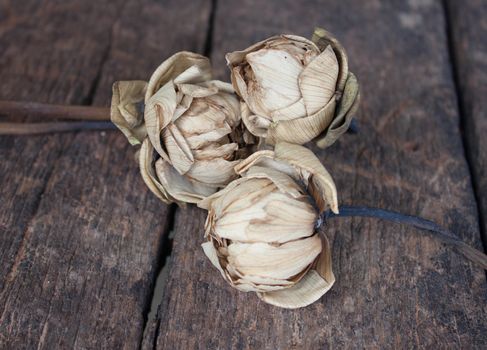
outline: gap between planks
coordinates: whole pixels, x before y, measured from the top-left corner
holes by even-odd
[[[441,3],[443,9],[445,21],[445,28],[447,40],[448,57],[450,62],[451,72],[459,115],[459,125],[462,144],[467,165],[470,176],[471,185],[475,201],[476,213],[478,220],[481,241],[484,252],[487,252],[487,232],[485,232],[484,220],[480,206],[480,198],[481,194],[479,190],[478,180],[473,169],[472,150],[466,138],[467,138],[465,130],[466,114],[464,103],[463,92],[460,87],[460,80],[458,66],[458,60],[456,54],[456,48],[453,36],[453,29],[451,13],[451,9],[448,0],[442,0]]]
[[[167,280],[172,252],[172,245],[174,233],[174,226],[176,214],[179,209],[174,203],[169,207],[168,218],[168,226],[163,232],[163,238],[161,242],[161,246],[158,248],[157,261],[158,266],[152,282],[152,287],[150,291],[150,297],[145,307],[143,316],[144,320],[143,330],[139,344],[139,349],[142,348],[144,341],[149,335],[148,333],[152,330],[154,333],[150,340],[152,343],[152,348],[156,348],[160,318],[158,315],[161,303],[164,297],[164,292]],[[214,25],[218,0],[211,0],[210,14],[208,20],[203,54],[207,57],[211,57],[213,47]],[[151,327],[155,321],[155,327]]]

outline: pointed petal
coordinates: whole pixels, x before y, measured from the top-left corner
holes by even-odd
[[[229,161],[219,158],[209,160],[203,160],[195,161],[193,165],[186,174],[190,178],[196,181],[215,188],[222,187],[226,185],[237,176],[234,170],[235,165],[238,164],[238,161]]]
[[[322,252],[319,257],[317,261],[316,267],[314,268],[327,283],[331,285],[335,282],[335,277],[332,270],[332,256],[330,244],[325,234],[320,235],[322,243]]]
[[[330,246],[326,237],[322,236],[322,251],[318,259],[316,268],[309,270],[305,276],[296,284],[289,288],[277,291],[258,293],[258,296],[267,303],[284,308],[297,308],[304,307],[311,304],[316,301],[329,291],[335,282],[335,277],[332,271]]]
[[[233,243],[228,246],[228,263],[233,266],[243,274],[256,275],[278,279],[288,279],[298,274],[314,261],[321,251],[321,242],[318,236],[314,236],[296,241],[288,242],[277,247],[264,243]]]
[[[177,95],[172,82],[169,82],[162,87],[150,98],[146,102],[146,106],[144,116],[146,126],[149,139],[158,153],[165,159],[168,160],[168,157],[161,144],[161,132],[171,121],[176,108]]]
[[[173,202],[174,200],[167,192],[157,178],[155,171],[153,161],[154,151],[153,147],[148,138],[146,138],[142,144],[139,154],[139,165],[142,177],[145,183],[152,192],[162,201],[167,204]]]
[[[343,91],[348,75],[348,59],[345,51],[343,47],[340,43],[332,34],[325,30],[321,28],[315,28],[315,30],[312,37],[312,41],[321,49],[325,49],[329,45],[333,48],[339,64],[340,69],[337,81],[337,86],[336,90],[340,92]]]
[[[233,67],[231,73],[231,77],[232,85],[235,91],[240,97],[246,101],[248,100],[248,98],[247,87],[244,79],[242,75],[242,67],[238,66],[237,67]]]
[[[230,126],[235,127],[240,121],[240,104],[238,99],[236,95],[232,93],[231,94],[222,92],[218,92],[220,93],[207,97],[206,100],[207,102],[212,105],[213,108],[221,110],[225,114],[225,119]]]
[[[310,270],[301,280],[292,287],[276,291],[260,293],[257,294],[263,301],[269,304],[284,308],[294,309],[307,306],[315,302],[320,298],[332,287],[333,283],[329,283],[322,278],[315,270]]]
[[[152,75],[149,81],[145,97],[146,102],[158,91],[160,87],[171,81],[178,83],[197,83],[206,81],[211,79],[211,68],[209,59],[201,55],[185,51],[182,51],[175,54],[163,62],[155,71]]]
[[[191,84],[202,82],[211,77],[211,68],[206,64],[208,63],[202,60],[201,63],[191,66],[174,78],[174,84],[188,84],[193,83]]]
[[[333,212],[338,213],[337,191],[333,180],[331,176],[312,151],[302,146],[286,143],[280,143],[275,146],[275,155],[277,159],[282,160],[291,164],[312,174],[309,184],[308,190],[313,197],[321,213],[329,206]]]
[[[325,133],[317,142],[317,146],[321,148],[326,148],[333,144],[341,135],[347,131],[354,116],[357,111],[360,100],[360,94],[359,85],[357,80],[353,73],[350,72],[344,89],[342,98],[339,102],[335,116],[327,128]]]
[[[268,130],[266,142],[269,144],[274,144],[278,142],[287,142],[300,145],[310,141],[319,135],[329,126],[333,119],[335,110],[335,106],[336,100],[332,98],[325,107],[315,114],[311,116],[289,120],[282,120],[271,125]]]
[[[246,230],[246,234],[250,241],[257,241],[281,243],[311,236],[314,232],[315,225],[317,218],[316,212],[312,205],[306,201],[306,197],[299,200],[296,199],[292,201],[286,200],[274,200],[269,202],[265,209],[266,217],[262,219],[252,219]]]
[[[235,143],[229,143],[221,145],[212,144],[204,148],[195,150],[193,152],[194,156],[196,160],[208,160],[216,158],[221,158],[226,160],[230,160],[239,146]]]
[[[185,137],[189,145],[193,149],[197,149],[205,146],[212,142],[217,141],[232,131],[226,120],[225,115],[222,111],[206,101],[206,99],[195,98],[192,103],[191,106],[175,123]]]
[[[248,106],[245,102],[241,102],[241,114],[242,120],[249,131],[254,135],[260,137],[266,137],[267,133],[267,130],[271,123],[271,121],[267,118],[255,115],[252,114]]]
[[[218,80],[211,80],[203,83],[201,84],[209,88],[215,88],[220,92],[226,93],[229,94],[234,94],[235,92],[232,86],[232,84]]]
[[[182,175],[186,173],[190,169],[194,162],[194,158],[191,150],[184,137],[179,130],[175,125],[171,123],[164,129],[162,135],[164,142],[165,148],[169,156],[171,163],[178,172]]]
[[[270,150],[263,150],[252,153],[248,158],[242,160],[235,168],[236,173],[240,175],[244,174],[251,167],[254,165],[260,164],[264,159],[273,159],[275,155],[274,151]]]
[[[272,49],[263,49],[256,52],[250,53],[246,56],[248,62],[252,68],[256,80],[260,87],[259,91],[251,91],[255,94],[258,94],[264,105],[270,112],[287,106],[295,102],[301,98],[298,83],[299,74],[302,72],[303,66],[295,57],[284,51]]]
[[[213,211],[218,218],[222,211],[217,209],[225,206],[218,204],[229,192],[234,192],[236,187],[249,180],[244,178],[239,178],[229,183],[227,186],[226,186],[217,192],[205,198],[196,204],[198,207],[209,211]]]
[[[283,193],[275,192],[268,193],[267,189],[274,190],[268,186],[257,192],[254,187],[252,195],[243,193],[235,202],[222,209],[225,214],[216,222],[214,230],[218,236],[229,240],[249,243],[254,242],[283,243],[312,235],[317,217],[315,210],[302,195],[300,199],[293,199]],[[260,193],[259,197],[255,196]]]
[[[188,95],[184,95],[179,102],[173,115],[172,122],[174,122],[187,111],[190,107],[193,100],[193,97],[192,97]],[[180,93],[178,90],[178,94]]]
[[[304,98],[302,98],[290,105],[281,109],[276,110],[271,113],[272,121],[291,120],[299,118],[305,117],[307,113],[304,102]]]
[[[302,189],[297,185],[293,178],[282,172],[276,169],[254,165],[248,170],[246,174],[246,178],[266,178],[272,181],[277,187],[281,192],[286,193],[290,195],[295,198],[299,198],[304,196]]]
[[[167,162],[160,158],[155,165],[157,176],[165,190],[173,197],[179,201],[190,203],[196,203],[215,192],[215,189],[200,184],[196,184],[191,181],[185,176],[178,173],[174,167],[173,167]]]
[[[210,96],[215,94],[218,93],[218,89],[215,87],[208,87],[195,84],[177,84],[177,88],[185,95],[187,95],[194,98],[198,98]]]
[[[300,75],[299,78],[299,84],[308,115],[311,115],[317,112],[325,106],[335,93],[339,68],[337,60],[332,48],[329,45],[323,52],[308,64]]]

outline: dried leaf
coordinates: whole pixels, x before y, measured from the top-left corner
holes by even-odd
[[[331,122],[329,126],[317,142],[317,146],[321,148],[326,148],[333,144],[340,136],[348,130],[351,122],[358,108],[360,97],[359,85],[356,78],[353,73],[349,73],[343,94],[338,106],[335,118]]]
[[[127,138],[132,145],[140,144],[146,136],[147,132],[144,123],[142,101],[143,103],[145,91],[148,83],[144,81],[120,81],[114,83],[112,89],[111,114],[110,116],[111,120],[122,132]]]

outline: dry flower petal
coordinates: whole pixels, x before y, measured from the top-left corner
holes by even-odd
[[[327,48],[317,57],[306,66],[299,77],[299,85],[304,101],[308,115],[311,115],[317,112],[325,106],[335,93],[339,67],[336,57],[330,45]]]
[[[229,256],[228,263],[236,268],[244,275],[258,275],[264,277],[279,279],[287,279],[297,274],[314,261],[321,251],[321,241],[317,235],[311,237],[282,244],[278,247],[265,243],[233,243],[228,246]]]
[[[199,201],[215,191],[212,187],[199,183],[192,182],[187,178],[181,175],[167,162],[163,159],[159,159],[155,165],[157,176],[161,184],[171,197],[178,201],[185,203],[195,203]]]
[[[300,281],[290,288],[270,292],[258,293],[260,298],[267,303],[284,308],[298,308],[307,306],[313,303],[323,296],[334,284],[335,278],[332,271],[330,246],[325,236],[322,237],[323,246],[318,263],[319,268],[310,270]]]
[[[297,166],[311,174],[312,194],[321,212],[325,211],[327,206],[329,206],[333,212],[338,213],[337,191],[333,180],[331,176],[314,154],[306,148],[291,144],[285,143],[276,144],[275,151],[276,158],[287,162],[292,165]]]
[[[160,199],[165,203],[170,203],[172,199],[160,182],[157,179],[153,163],[154,161],[154,148],[147,137],[142,144],[139,154],[139,164],[142,177],[145,183],[152,192]]]

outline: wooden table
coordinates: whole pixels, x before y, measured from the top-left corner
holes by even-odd
[[[201,250],[205,212],[191,206],[185,209],[163,205],[148,191],[140,178],[132,149],[117,131],[0,138],[0,349],[101,349],[298,349],[343,348],[487,348],[487,286],[485,273],[427,236],[411,228],[370,219],[338,219],[330,223],[327,232],[332,243],[336,284],[319,302],[300,310],[284,310],[264,304],[252,293],[241,293],[229,288]],[[217,78],[229,80],[223,54],[281,32],[309,36],[317,24],[333,32],[348,50],[351,68],[361,82],[363,98],[359,112],[360,133],[343,137],[332,148],[317,152],[337,182],[340,203],[383,207],[430,218],[460,234],[465,241],[481,250],[487,222],[487,3],[481,0],[309,1],[301,4],[291,0],[188,1],[122,0],[73,1],[0,0],[0,98],[52,103],[108,106],[114,80],[147,79],[156,66],[172,53],[184,49],[211,55]],[[168,254],[167,279],[156,318],[148,318],[156,278]]]

